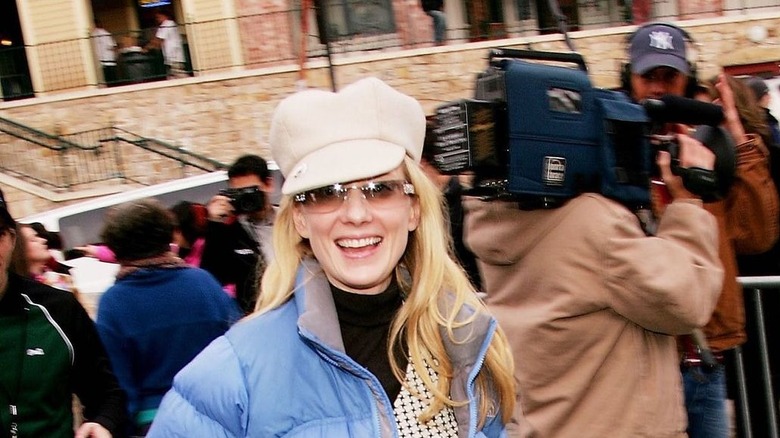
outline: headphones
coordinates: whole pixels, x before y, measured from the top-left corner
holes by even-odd
[[[687,49],[697,45],[693,37],[684,29],[673,24],[664,22],[649,22],[640,26],[633,32],[626,37],[627,52],[630,48],[631,44],[638,33],[642,30],[652,26],[661,26],[669,28],[682,34],[686,45],[686,56],[690,55]],[[692,98],[698,90],[698,80],[696,64],[692,62],[688,58],[689,71],[688,80],[685,90],[685,97]],[[631,76],[632,74],[630,62],[625,62],[622,67],[620,74],[621,88],[627,92],[629,96],[633,94],[631,84]]]

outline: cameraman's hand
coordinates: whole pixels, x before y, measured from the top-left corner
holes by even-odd
[[[228,197],[221,195],[216,195],[211,198],[207,204],[208,217],[209,221],[222,222],[233,214],[234,209]]]
[[[696,167],[708,170],[714,169],[715,160],[715,156],[713,152],[696,139],[684,134],[677,134],[677,140],[679,147],[679,151],[678,158],[680,167],[687,168]],[[688,191],[683,184],[682,177],[673,174],[671,168],[671,156],[668,152],[660,151],[657,157],[657,163],[660,169],[662,178],[667,187],[669,193],[673,199],[698,199],[699,197]]]

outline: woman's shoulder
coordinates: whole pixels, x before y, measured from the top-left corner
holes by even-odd
[[[263,350],[278,345],[283,346],[289,344],[292,339],[298,339],[297,323],[298,313],[292,301],[288,301],[277,308],[261,314],[251,314],[235,324],[224,335],[237,351],[257,351],[257,345],[264,345]]]
[[[239,390],[246,381],[258,381],[254,378],[248,378],[244,375],[263,376],[271,369],[281,367],[294,366],[295,358],[303,344],[298,335],[295,322],[297,320],[286,315],[286,308],[283,306],[270,312],[255,316],[249,316],[236,323],[224,334],[213,341],[179,373],[176,379],[177,390],[184,393],[199,393],[203,391],[218,390],[204,387],[202,379],[211,379],[217,371],[223,383],[234,390]]]

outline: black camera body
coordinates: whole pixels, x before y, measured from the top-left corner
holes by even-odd
[[[265,206],[265,193],[256,186],[250,186],[252,187],[239,188],[235,189],[231,188],[220,190],[218,194],[229,198],[231,204],[234,208],[236,214],[250,213],[262,210]]]
[[[632,103],[625,93],[592,87],[584,61],[580,54],[504,49],[494,49],[490,52],[488,69],[477,76],[475,99],[463,99],[438,106],[435,116],[434,164],[441,172],[452,174],[473,171],[475,178],[473,194],[490,197],[509,196],[547,206],[554,206],[583,192],[596,192],[632,207],[649,205],[650,199],[650,180],[659,173],[654,159],[659,148],[670,150],[676,163],[676,148],[673,140],[658,141],[654,133],[657,127],[669,122],[716,125],[724,118],[720,107],[688,99],[671,97],[642,104]],[[734,144],[721,128],[706,125],[706,135],[699,140],[716,152],[716,172],[672,166],[674,171],[682,175],[687,188],[703,197],[714,199],[725,192],[733,179],[735,160]],[[560,65],[574,63],[580,68]],[[548,62],[529,62],[525,59]]]

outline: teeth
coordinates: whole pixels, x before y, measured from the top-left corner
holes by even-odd
[[[359,248],[378,244],[382,239],[378,237],[370,237],[372,238],[350,239],[345,239],[337,241],[337,245],[341,247],[352,248]]]

